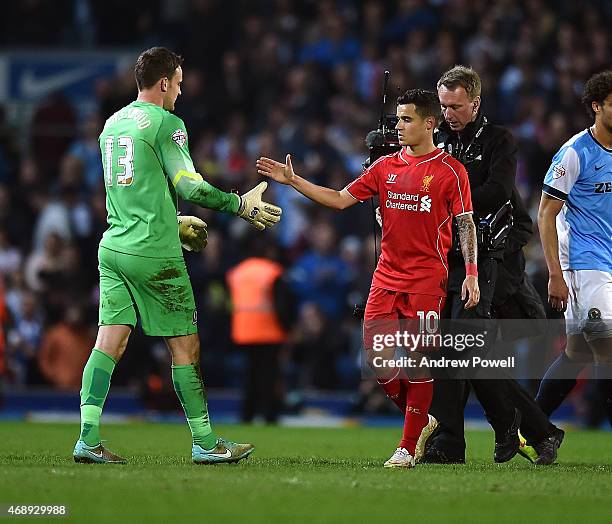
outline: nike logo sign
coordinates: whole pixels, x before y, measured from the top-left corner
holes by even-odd
[[[98,453],[94,453],[93,451],[87,450],[89,454],[90,454],[95,457],[101,459],[103,458],[103,452],[101,451]]]
[[[599,165],[601,166],[595,166],[595,170],[597,171],[604,167],[604,165]]]
[[[85,68],[74,69],[42,77],[38,77],[32,70],[28,70],[20,77],[19,88],[23,96],[29,98],[38,98],[65,87],[69,85],[93,75],[98,69],[90,66]]]
[[[231,456],[231,452],[229,449],[225,449],[227,450],[223,453],[209,453],[210,456],[220,458],[230,458]]]

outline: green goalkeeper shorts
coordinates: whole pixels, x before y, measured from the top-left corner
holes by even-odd
[[[98,252],[99,259],[100,289],[99,325],[136,325],[138,315],[144,333],[153,336],[176,336],[197,333],[197,315],[194,297],[186,266],[183,258],[160,259],[121,253],[101,246]]]

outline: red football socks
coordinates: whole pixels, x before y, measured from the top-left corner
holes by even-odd
[[[408,387],[408,378],[402,369],[398,369],[397,373],[390,378],[381,378],[377,379],[378,382],[384,390],[386,394],[397,406],[403,414],[405,413]]]
[[[428,379],[416,379],[408,383],[408,389],[405,402],[406,406],[403,433],[399,446],[405,448],[410,454],[414,456],[416,444],[423,428],[428,424],[428,411],[431,404],[433,393],[433,379]]]

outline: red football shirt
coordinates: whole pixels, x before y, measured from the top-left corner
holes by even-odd
[[[462,164],[450,155],[437,148],[430,154],[417,157],[409,156],[403,148],[394,154],[382,157],[365,170],[361,176],[346,186],[347,191],[359,201],[378,195],[383,223],[381,253],[373,278],[372,286],[394,291],[441,296],[446,296],[448,276],[447,254],[452,244],[452,217],[472,212],[471,196],[467,172]]]

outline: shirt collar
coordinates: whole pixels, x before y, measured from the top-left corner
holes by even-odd
[[[442,152],[442,150],[436,147],[432,152],[424,155],[418,156],[413,156],[408,154],[406,150],[408,146],[403,146],[400,151],[400,158],[406,163],[410,165],[416,163],[431,159]]]

